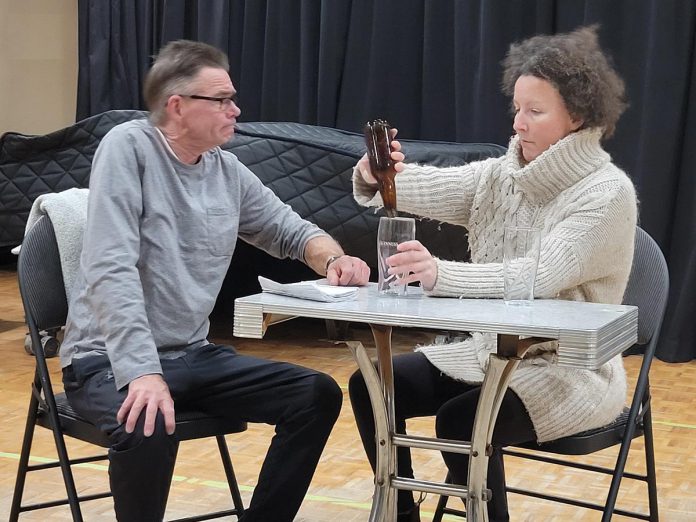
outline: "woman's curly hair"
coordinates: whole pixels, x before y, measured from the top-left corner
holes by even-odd
[[[535,36],[518,43],[513,43],[502,63],[503,69],[502,90],[506,95],[513,96],[515,83],[519,77],[525,75],[534,76],[548,81],[556,87],[565,103],[568,112],[574,117],[584,121],[583,128],[600,127],[604,129],[603,137],[610,137],[615,129],[616,123],[626,107],[624,82],[614,69],[609,59],[603,52],[598,43],[597,24],[563,34]]]

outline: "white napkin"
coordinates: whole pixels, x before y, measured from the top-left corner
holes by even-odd
[[[283,284],[273,281],[262,276],[258,276],[259,282],[263,291],[303,299],[325,302],[333,302],[344,301],[354,299],[358,292],[358,287],[334,286],[329,284],[326,279]]]

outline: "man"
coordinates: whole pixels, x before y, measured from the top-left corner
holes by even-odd
[[[299,218],[231,154],[218,147],[232,137],[239,111],[225,53],[200,42],[176,41],[163,47],[146,78],[144,92],[151,119],[129,122],[115,127],[102,141],[94,157],[90,183],[89,207],[79,274],[73,293],[61,357],[66,395],[75,409],[111,435],[110,478],[117,518],[123,522],[162,520],[177,447],[174,435],[176,404],[185,403],[217,415],[277,426],[250,504],[241,521],[290,522],[299,508],[332,427],[341,408],[342,394],[332,377],[302,367],[240,355],[230,347],[210,344],[207,340],[209,316],[227,270],[238,237],[276,256],[303,260],[332,284],[364,285],[370,272],[364,261],[345,255],[338,244],[316,226]]]

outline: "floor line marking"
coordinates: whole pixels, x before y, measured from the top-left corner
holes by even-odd
[[[678,427],[690,429],[696,429],[696,425],[667,421],[663,421],[655,420],[653,419],[652,421],[654,425],[655,424],[663,425],[673,427]]]

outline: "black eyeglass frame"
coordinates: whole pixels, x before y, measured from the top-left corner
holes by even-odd
[[[219,97],[215,97],[199,95],[191,94],[179,94],[179,96],[194,99],[211,101],[215,101],[219,103],[220,110],[225,110],[224,104],[226,100],[232,103],[231,104],[237,105],[238,99],[236,94],[231,96]]]

